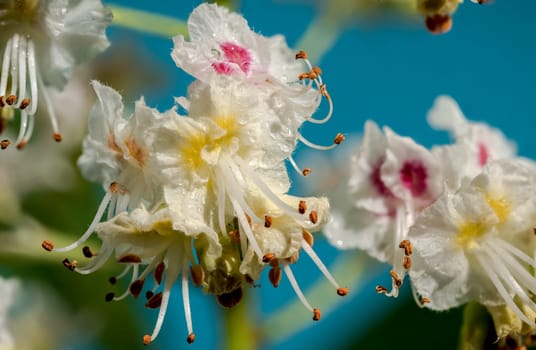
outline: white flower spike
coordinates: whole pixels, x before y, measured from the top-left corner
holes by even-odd
[[[0,84],[0,133],[5,127],[7,122],[17,114],[20,114],[20,128],[15,144],[20,149],[24,147],[32,135],[34,127],[34,117],[37,111],[38,105],[44,106],[51,121],[54,139],[59,142],[62,138],[51,101],[47,91],[48,87],[63,88],[74,66],[89,59],[109,45],[104,32],[106,27],[111,21],[111,13],[103,7],[99,0],[78,1],[74,0],[6,0],[0,6],[0,28],[3,33],[0,37],[0,45],[4,45],[1,67]],[[6,148],[11,142],[6,139],[1,142],[2,148]]]

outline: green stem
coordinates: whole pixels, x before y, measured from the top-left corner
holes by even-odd
[[[255,313],[251,309],[255,310],[254,305],[254,301],[249,296],[247,289],[244,289],[244,294],[240,303],[233,308],[223,310],[225,333],[225,349],[230,350],[253,350],[259,348],[259,340],[258,331],[253,320]]]
[[[113,12],[113,20],[112,24],[122,27],[134,30],[158,35],[166,37],[172,37],[179,34],[187,35],[187,25],[184,21],[165,15],[157,14],[118,5],[110,4],[106,6]]]

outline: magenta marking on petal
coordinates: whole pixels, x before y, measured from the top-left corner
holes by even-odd
[[[224,55],[227,62],[233,63],[239,66],[242,71],[247,74],[249,72],[252,59],[249,51],[245,48],[230,42],[226,42],[220,45]]]
[[[481,167],[485,166],[487,162],[490,155],[487,146],[482,143],[478,143],[478,152],[479,164]]]
[[[427,172],[425,167],[420,160],[410,160],[405,162],[399,172],[400,180],[403,186],[408,189],[413,197],[418,197],[422,195],[426,192],[427,188]]]
[[[390,197],[394,197],[393,193],[391,191],[385,184],[381,178],[381,172],[380,170],[382,165],[384,161],[384,159],[380,159],[375,165],[372,172],[369,177],[370,180],[377,192],[380,196],[388,198]]]
[[[219,74],[228,75],[232,74],[234,70],[232,66],[225,62],[219,62],[217,63],[212,63],[212,66],[215,71]]]

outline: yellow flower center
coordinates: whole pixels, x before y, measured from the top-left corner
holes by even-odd
[[[492,209],[499,220],[501,224],[502,223],[506,221],[510,213],[510,205],[508,201],[506,199],[502,198],[494,198],[490,195],[486,193],[485,198],[489,205]]]
[[[486,228],[484,224],[480,222],[466,222],[459,226],[458,233],[456,237],[456,240],[459,245],[465,248],[469,248],[470,249],[475,247],[478,245],[476,241],[479,238],[486,232]]]

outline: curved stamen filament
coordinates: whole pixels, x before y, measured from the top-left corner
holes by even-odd
[[[38,88],[37,83],[38,85],[37,72],[37,67],[35,55],[35,47],[33,41],[29,39],[28,44],[28,49],[27,53],[28,63],[28,71],[30,80],[31,102],[30,107],[28,111],[29,115],[34,115],[37,109],[38,99],[39,98],[38,93]]]
[[[20,45],[18,55],[18,76],[19,81],[18,88],[18,92],[16,95],[18,96],[18,100],[15,106],[16,108],[20,108],[21,104],[25,97],[26,91],[27,62],[27,40],[22,36],[20,40]]]
[[[283,269],[294,291],[304,306],[312,313],[314,312],[313,308],[309,303],[304,295],[297,282],[290,267],[289,267],[287,263],[283,263]]]
[[[190,306],[189,291],[188,275],[189,267],[189,262],[186,256],[183,260],[182,275],[182,288],[183,304],[188,334],[188,342],[193,341],[193,330],[191,310]]]
[[[301,244],[302,248],[316,265],[329,282],[338,290],[340,290],[341,289],[339,285],[335,279],[328,270],[327,268],[309,244],[304,240],[302,240]]]
[[[13,45],[14,37],[11,37],[7,42],[4,52],[2,64],[2,72],[0,80],[0,96],[5,98],[9,74],[10,70],[11,58],[11,53]]]
[[[73,270],[79,273],[85,275],[90,274],[96,271],[102,267],[108,260],[113,253],[113,249],[105,245],[104,244],[99,253],[90,263],[83,267],[77,267]]]
[[[100,221],[110,201],[112,194],[110,191],[107,191],[99,206],[96,214],[93,220],[90,225],[86,231],[78,240],[67,246],[60,248],[53,248],[53,251],[58,252],[64,252],[72,250],[80,246],[91,236],[94,231],[96,226]]]
[[[18,84],[18,65],[20,45],[20,37],[17,33],[13,36],[13,40],[11,54],[11,84],[10,95],[16,96],[17,92]]]
[[[122,273],[122,274],[117,277],[118,279],[124,276],[121,276],[125,274],[130,270],[131,267],[133,270],[131,280],[129,284],[127,285],[126,289],[120,296],[116,297],[113,298],[114,301],[119,301],[125,299],[129,294],[130,296],[130,285],[135,282],[138,278],[138,272],[139,268],[138,264],[129,264]]]

